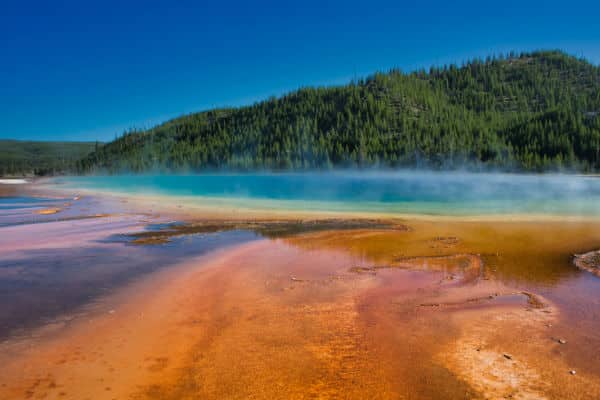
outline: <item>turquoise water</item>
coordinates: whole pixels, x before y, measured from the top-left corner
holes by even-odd
[[[186,197],[186,201],[236,207],[272,209],[375,212],[444,215],[532,214],[579,215],[600,215],[600,178],[569,175],[533,175],[465,173],[407,172],[339,172],[335,173],[245,174],[143,175],[72,177],[56,179],[54,183],[74,190],[81,189],[135,195],[160,195],[178,197]]]

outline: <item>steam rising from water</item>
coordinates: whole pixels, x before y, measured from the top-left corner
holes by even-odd
[[[355,172],[345,171],[324,173],[293,173],[170,175],[130,175],[63,178],[57,181],[73,188],[144,195],[184,196],[188,199],[209,202],[211,198],[217,198],[234,206],[242,204],[248,207],[271,207],[291,209],[306,209],[438,214],[457,215],[499,214],[510,213],[573,215],[600,215],[600,178],[589,176],[559,175],[528,175],[477,173],[396,171],[392,172]]]

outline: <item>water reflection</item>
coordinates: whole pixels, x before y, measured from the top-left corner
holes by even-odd
[[[0,246],[0,338],[27,333],[31,328],[48,322],[59,316],[64,318],[95,298],[150,272],[176,264],[186,258],[201,255],[216,249],[257,239],[257,235],[251,232],[234,230],[209,234],[198,234],[175,238],[165,245],[157,246],[129,246],[128,236],[109,234],[110,226],[118,228],[120,220],[115,218],[105,223],[101,217],[98,223],[83,225],[81,221],[67,219],[85,217],[83,209],[96,206],[94,199],[77,201],[78,207],[67,207],[61,217],[64,222],[52,222],[56,216],[31,216],[31,209],[62,204],[65,199],[5,198],[0,200],[0,221],[4,226],[0,227],[0,237],[7,238],[4,246]],[[16,249],[8,239],[20,241],[22,248]],[[27,237],[38,240],[26,245]],[[41,234],[42,230],[49,236],[46,241]],[[85,231],[87,236],[83,237],[78,231]],[[161,229],[159,224],[149,229]],[[47,222],[42,226],[33,222]]]

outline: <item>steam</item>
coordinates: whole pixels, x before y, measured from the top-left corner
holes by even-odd
[[[233,204],[240,204],[295,209],[318,209],[328,211],[343,210],[400,213],[414,213],[459,215],[524,213],[530,214],[583,215],[600,215],[600,177],[556,174],[533,175],[498,173],[445,172],[404,170],[398,171],[355,171],[345,170],[336,172],[309,173],[199,174],[177,175],[122,175],[61,178],[69,187],[141,195],[180,196],[202,199],[209,202],[211,198],[229,201]]]

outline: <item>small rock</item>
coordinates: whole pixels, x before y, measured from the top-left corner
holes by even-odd
[[[506,359],[511,360],[512,360],[512,356],[510,354],[504,353],[503,355]]]
[[[575,370],[571,370],[568,372],[572,375],[575,375],[576,373],[576,371]]]
[[[558,343],[562,344],[566,344],[567,343],[566,340],[562,339],[558,339],[558,341],[557,339]]]

